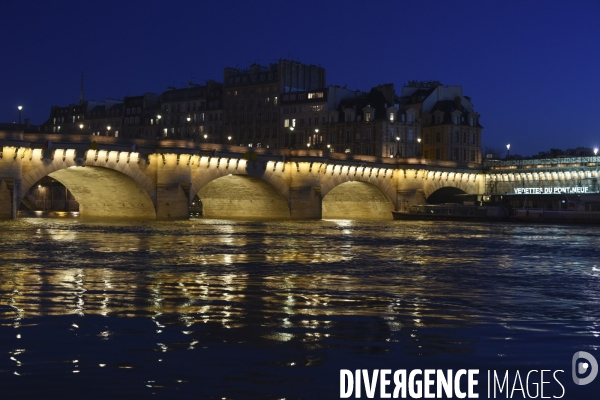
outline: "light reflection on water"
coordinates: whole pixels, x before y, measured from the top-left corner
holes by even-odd
[[[302,396],[316,387],[336,394],[339,368],[374,367],[409,368],[426,360],[433,367],[465,367],[460,362],[483,365],[520,366],[533,354],[533,363],[554,363],[577,350],[589,351],[598,345],[598,308],[600,277],[593,269],[600,242],[600,235],[594,228],[413,222],[315,221],[283,222],[235,222],[220,220],[196,220],[176,222],[111,222],[58,219],[23,219],[0,222],[0,297],[2,337],[10,337],[1,345],[0,376],[2,384],[18,393],[37,395],[54,380],[76,372],[75,388],[93,385],[97,373],[113,384],[105,390],[132,389],[135,396],[144,397],[144,388],[216,396]],[[13,378],[18,376],[35,385],[27,388]],[[130,376],[120,375],[122,370],[132,371]]]

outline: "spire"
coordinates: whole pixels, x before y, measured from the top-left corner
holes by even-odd
[[[84,99],[84,81],[83,70],[82,72],[81,79],[80,92],[79,105],[83,105]]]

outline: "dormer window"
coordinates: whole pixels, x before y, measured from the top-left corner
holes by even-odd
[[[371,113],[369,112],[365,112],[365,121],[367,122],[371,121]]]
[[[459,119],[458,115],[455,115],[454,118],[454,124],[458,124],[459,123]]]

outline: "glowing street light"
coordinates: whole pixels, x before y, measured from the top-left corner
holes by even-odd
[[[23,108],[23,106],[22,105],[18,105],[19,117],[19,130],[21,126],[21,112]]]
[[[421,138],[419,138],[421,137],[417,138],[418,146],[418,156],[421,157],[421,148],[420,144],[421,142]]]
[[[80,124],[79,127],[81,129],[83,129],[84,125],[82,124]]]
[[[508,144],[506,145],[507,151],[507,159],[510,155],[510,144]]]
[[[107,135],[107,136],[111,136],[110,135],[111,126],[107,126],[107,132],[108,130]]]
[[[400,137],[398,136],[396,137],[397,143],[397,149],[395,157],[398,158],[400,158],[400,153],[399,149]]]
[[[598,152],[598,148],[594,148],[593,152],[594,150],[594,155],[596,156]]]
[[[311,144],[309,143],[307,143],[307,147],[310,148]]]

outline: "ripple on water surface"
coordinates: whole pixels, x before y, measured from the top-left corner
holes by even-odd
[[[76,393],[105,381],[112,383],[97,392],[99,398],[122,390],[140,398],[150,393],[181,393],[220,397],[306,397],[316,386],[326,393],[336,393],[339,368],[385,367],[400,368],[430,362],[435,367],[462,365],[519,367],[525,365],[552,366],[575,351],[597,348],[600,271],[594,270],[600,247],[600,232],[586,227],[414,222],[300,221],[251,222],[202,219],[176,222],[87,221],[78,219],[20,219],[0,222],[0,302],[4,360],[0,361],[0,380],[14,393],[40,396],[46,387],[59,392],[68,383]]]

